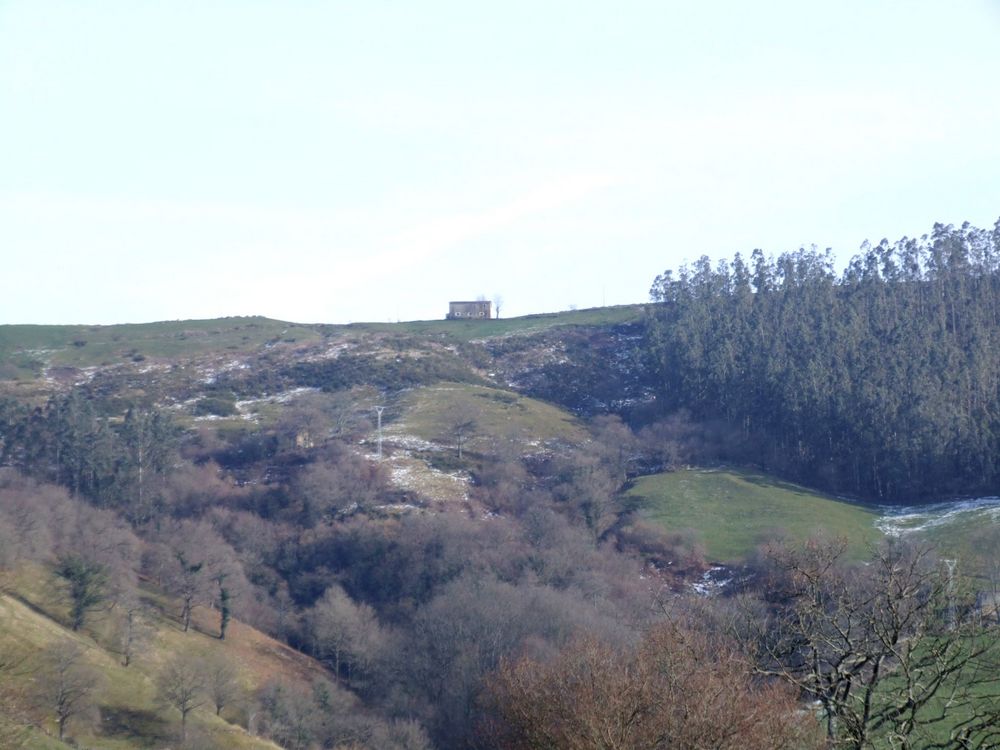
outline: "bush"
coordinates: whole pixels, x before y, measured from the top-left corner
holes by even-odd
[[[225,417],[237,415],[238,411],[234,400],[221,397],[204,397],[195,403],[192,411],[197,416],[218,416]]]

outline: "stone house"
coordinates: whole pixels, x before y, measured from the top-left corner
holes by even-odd
[[[446,318],[450,320],[459,319],[490,319],[492,316],[491,301],[479,300],[481,301],[451,301],[449,304],[449,311]]]

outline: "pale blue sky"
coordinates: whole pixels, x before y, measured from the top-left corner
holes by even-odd
[[[1000,215],[1000,2],[996,0],[916,0],[636,2],[483,2],[234,0],[82,2],[0,0],[0,323],[109,323],[256,314],[304,322],[438,318],[448,300],[503,295],[505,315],[644,301],[655,274],[705,253],[716,259],[760,247],[775,253],[805,245],[830,246],[843,262],[866,240],[922,234],[936,221],[992,226]]]

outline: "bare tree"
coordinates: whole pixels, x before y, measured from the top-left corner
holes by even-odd
[[[316,657],[327,662],[339,681],[345,674],[348,680],[362,676],[380,648],[382,635],[374,610],[369,605],[355,603],[339,585],[330,586],[313,608],[306,613],[305,619]]]
[[[179,656],[167,663],[158,676],[156,682],[159,699],[167,706],[175,709],[181,713],[181,742],[187,741],[187,720],[190,713],[206,703],[206,682],[205,672],[200,661],[192,657]]]
[[[612,467],[608,466],[597,451],[592,449],[581,449],[573,452],[562,460],[558,466],[559,480],[553,489],[556,499],[566,502],[584,522],[595,540],[599,540],[614,524],[621,509],[616,493],[620,485]]]
[[[358,405],[371,403],[377,396],[377,390],[370,386],[360,386],[346,391],[333,393],[307,393],[295,399],[281,415],[275,429],[284,441],[300,449],[322,446],[330,437],[351,440],[364,435],[371,430],[371,421],[367,408]]]
[[[201,597],[206,596],[206,591],[208,587],[208,576],[203,574],[205,570],[205,560],[194,561],[188,558],[188,553],[183,550],[175,550],[174,554],[176,562],[172,583],[173,591],[180,597],[182,605],[180,616],[184,632],[188,632],[192,621],[193,609]]]
[[[55,569],[57,575],[64,582],[70,603],[70,619],[73,630],[80,630],[91,613],[109,610],[117,603],[131,594],[136,587],[136,571],[140,542],[127,525],[111,511],[97,509],[82,503],[73,503],[63,508],[58,508],[49,523],[54,533],[58,563]]]
[[[465,448],[475,435],[478,429],[482,411],[474,404],[465,399],[459,399],[454,402],[440,420],[438,428],[440,439],[444,442],[453,444],[456,450],[458,459],[462,460]]]
[[[43,559],[50,553],[52,544],[51,533],[47,521],[54,506],[67,504],[69,501],[64,489],[50,485],[40,485],[10,469],[2,469],[0,473],[0,574],[12,568],[19,562]]]
[[[321,521],[329,521],[340,513],[353,508],[365,510],[373,504],[387,481],[384,467],[355,455],[343,445],[335,442],[320,452],[318,458],[299,472],[293,483],[294,492],[301,505],[302,510],[298,520],[303,526],[310,527]]]
[[[24,746],[29,738],[29,721],[26,698],[23,683],[30,673],[26,665],[27,660],[21,649],[9,640],[3,638],[0,642],[0,747],[15,750]]]
[[[127,667],[131,665],[137,655],[148,643],[152,635],[153,629],[148,619],[146,608],[137,594],[133,592],[121,600],[117,608],[118,618],[116,625],[116,637],[122,660],[122,666]]]
[[[805,748],[819,748],[822,743],[812,719],[797,710],[794,693],[778,685],[756,685],[750,664],[733,645],[672,621],[654,627],[637,647],[615,648],[592,637],[577,638],[550,661],[527,658],[503,661],[489,684],[485,704],[488,711],[484,731],[491,747],[513,750],[556,747],[566,750],[623,750],[635,748],[715,748],[719,750]]]
[[[224,635],[223,624],[228,625],[234,603],[249,587],[236,554],[231,547],[208,523],[185,520],[163,528],[161,535],[162,542],[150,549],[145,558],[145,566],[148,572],[162,582],[168,592],[179,598],[181,603],[180,620],[185,632],[191,628],[194,608],[199,605],[223,605],[223,590],[226,597],[225,608],[220,619],[220,632]]]
[[[777,609],[767,617],[748,616],[744,632],[758,652],[759,672],[783,679],[820,705],[828,737],[833,746],[861,750],[883,740],[893,747],[990,748],[1000,739],[1000,706],[982,691],[996,677],[996,638],[984,631],[971,597],[958,595],[941,566],[926,547],[911,547],[893,539],[877,551],[867,566],[846,567],[843,560],[846,543],[813,541],[797,549],[774,548],[767,554],[777,576],[770,582]],[[947,740],[940,737],[946,716],[954,721]]]
[[[48,650],[40,670],[38,683],[41,700],[48,709],[54,713],[58,729],[59,739],[63,741],[69,722],[92,717],[96,706],[94,699],[101,686],[101,674],[86,663],[83,648],[74,641],[61,641]]]
[[[985,590],[982,594],[985,601],[985,610],[992,614],[996,625],[1000,625],[1000,529],[993,524],[988,524],[973,532],[968,547],[971,558],[970,562],[972,574],[985,584]]]
[[[222,710],[240,699],[243,693],[238,677],[238,671],[231,661],[219,654],[205,662],[205,670],[206,691],[217,716],[221,715]]]

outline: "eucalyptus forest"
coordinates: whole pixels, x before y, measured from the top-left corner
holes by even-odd
[[[713,266],[708,258],[657,278],[651,292],[656,304],[648,339],[659,403],[665,411],[687,410],[696,421],[720,420],[757,448],[752,459],[806,483],[855,496],[896,502],[911,499],[995,491],[1000,467],[1000,414],[997,410],[1000,379],[1000,231],[938,225],[925,237],[866,245],[838,277],[830,254],[811,249],[767,257],[760,251]]]

